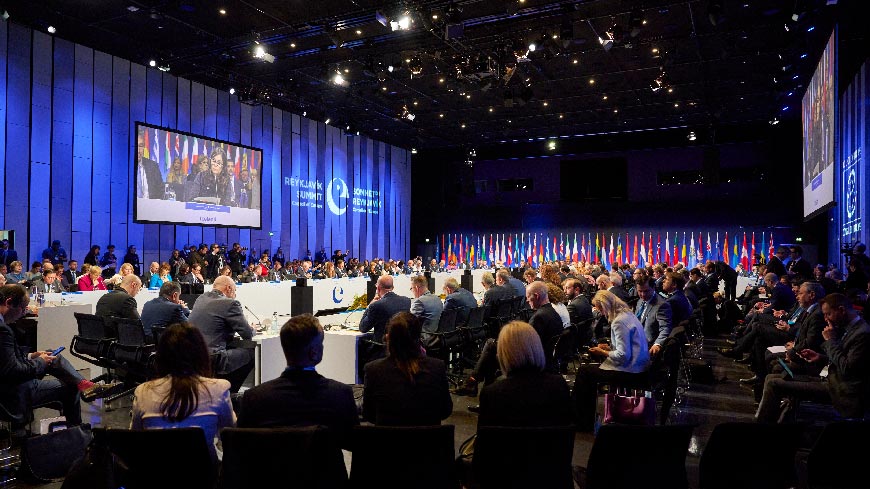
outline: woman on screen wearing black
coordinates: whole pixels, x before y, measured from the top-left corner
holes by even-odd
[[[226,205],[231,206],[235,205],[234,198],[234,178],[228,171],[226,160],[226,155],[223,149],[219,148],[213,151],[210,156],[210,171],[203,173],[199,173],[192,184],[189,201],[201,197],[218,198],[221,205]]]
[[[125,255],[122,263],[127,263],[131,264],[136,275],[140,275],[140,259],[135,246],[129,245],[127,249],[127,253]]]

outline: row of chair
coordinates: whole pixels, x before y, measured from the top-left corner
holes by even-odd
[[[214,468],[201,428],[135,431],[110,429],[95,429],[95,443],[109,447],[126,469],[125,488],[154,487],[196,489],[259,487],[263,485],[300,488],[459,488],[459,467],[454,461],[454,425],[422,427],[356,426],[351,440],[352,458],[349,478],[340,451],[328,431],[321,427],[252,429],[232,428],[221,431],[223,458],[219,473]],[[695,425],[633,426],[602,425],[593,443],[586,466],[572,473],[574,434],[572,427],[479,427],[472,463],[472,478],[480,488],[535,488],[573,489],[575,478],[582,489],[656,488],[684,489],[689,487],[685,463]],[[748,488],[783,489],[796,486],[799,461],[795,459],[805,426],[794,424],[772,425],[734,422],[716,425],[699,459],[700,489]],[[845,421],[828,424],[804,461],[809,488],[848,488],[867,487],[862,470],[863,452],[844,448],[861,442],[870,432],[870,422]],[[154,453],[162,454],[155,464]]]
[[[104,399],[105,404],[129,394],[134,390],[137,384],[150,378],[152,373],[156,341],[154,337],[146,335],[141,320],[115,317],[107,318],[85,313],[74,313],[79,333],[71,339],[70,354],[106,371],[92,380],[96,381],[122,379],[127,389]]]

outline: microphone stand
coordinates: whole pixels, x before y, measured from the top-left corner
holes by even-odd
[[[260,327],[256,329],[256,332],[260,333],[265,331],[267,329],[266,328],[258,316],[246,305],[244,305],[245,310],[246,310],[252,314],[258,322],[260,326]]]

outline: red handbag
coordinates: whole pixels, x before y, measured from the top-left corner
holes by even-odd
[[[656,404],[654,398],[636,394],[634,395],[621,394],[617,393],[605,393],[605,408],[604,417],[602,421],[603,424],[616,423],[634,425],[655,425],[656,417]]]

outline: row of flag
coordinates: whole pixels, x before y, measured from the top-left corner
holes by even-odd
[[[436,238],[435,258],[454,266],[460,261],[477,266],[491,266],[499,262],[508,267],[537,266],[548,262],[561,261],[596,263],[609,267],[616,264],[635,263],[641,267],[662,263],[669,265],[680,263],[689,268],[705,263],[709,260],[726,262],[735,269],[739,264],[746,271],[757,261],[752,258],[759,254],[761,263],[768,261],[774,255],[774,244],[773,233],[762,231],[756,247],[756,232],[743,232],[741,245],[739,235],[730,235],[725,232],[720,246],[720,233],[707,232],[705,240],[703,233],[665,233],[664,242],[660,233],[648,233],[634,234],[633,241],[627,232],[624,241],[621,234],[591,233],[559,233],[559,236],[541,233],[444,234]]]
[[[181,160],[182,170],[182,175],[186,177],[189,173],[197,171],[197,163],[204,158],[208,158],[212,151],[219,147],[226,152],[226,161],[230,170],[238,179],[242,169],[259,168],[260,151],[250,149],[189,135],[179,134],[169,131],[142,127],[144,145],[143,152],[144,157],[156,162],[165,182],[176,159]]]

